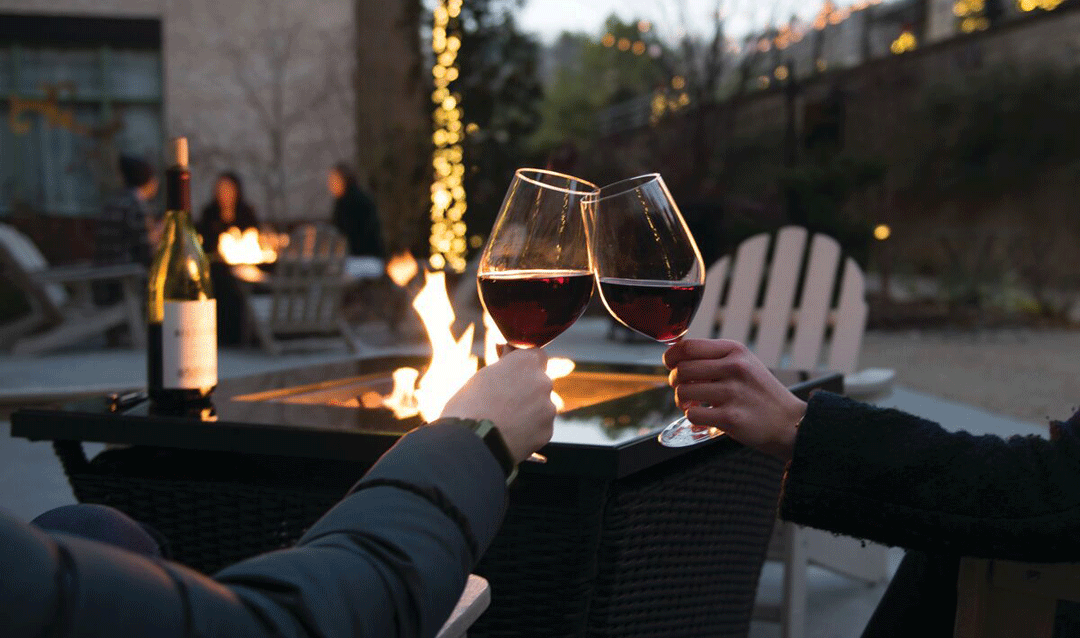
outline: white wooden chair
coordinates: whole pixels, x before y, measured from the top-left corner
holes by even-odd
[[[844,259],[841,273],[840,246],[833,238],[817,233],[809,242],[807,229],[788,225],[774,235],[760,234],[743,241],[733,258],[723,257],[708,268],[701,306],[686,335],[695,338],[713,337],[719,325],[719,337],[749,344],[757,356],[770,368],[821,369],[844,373],[845,393],[862,398],[890,388],[894,371],[879,369],[857,372],[858,357],[868,312],[862,271],[852,258]],[[784,592],[780,606],[757,606],[755,618],[780,622],[783,638],[799,638],[805,627],[807,565],[814,564],[869,583],[884,581],[888,575],[885,547],[779,521],[770,545],[769,559],[784,562]]]
[[[363,347],[342,314],[342,293],[348,279],[343,271],[347,244],[345,238],[331,227],[324,225],[303,225],[291,234],[289,244],[278,256],[272,276],[258,282],[241,281],[249,325],[260,345],[270,354],[277,354],[286,349],[307,349],[331,346],[331,341],[339,343],[342,338],[352,351],[359,352]]]
[[[468,630],[489,606],[491,598],[490,587],[487,580],[474,574],[470,574],[463,593],[451,615],[437,634],[435,638],[466,638]]]
[[[0,270],[26,297],[31,309],[29,314],[0,328],[0,347],[10,348],[15,354],[36,354],[76,343],[89,337],[102,334],[116,326],[127,326],[133,346],[140,348],[145,346],[145,321],[142,290],[146,270],[140,264],[126,264],[111,266],[91,266],[83,265],[51,267],[34,243],[16,228],[0,223]],[[120,301],[108,306],[98,306],[93,303],[92,286],[95,282],[117,282],[122,294]]]

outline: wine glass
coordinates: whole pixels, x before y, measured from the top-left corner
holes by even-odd
[[[659,174],[648,174],[621,181],[604,187],[584,200],[583,207],[588,223],[591,257],[602,300],[612,316],[628,328],[662,343],[673,344],[685,334],[702,297],[705,271],[701,255],[692,236],[671,195]],[[668,425],[658,436],[659,442],[668,447],[682,447],[718,436],[722,432],[717,428],[695,426],[684,417]]]
[[[590,263],[582,200],[598,191],[595,185],[571,176],[541,169],[518,169],[511,182],[478,266],[478,290],[483,305],[510,346],[521,348],[542,347],[566,330],[584,311],[592,294],[594,282]]]

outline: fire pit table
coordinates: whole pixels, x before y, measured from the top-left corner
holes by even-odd
[[[744,636],[748,628],[758,577],[774,520],[782,465],[723,436],[692,448],[668,449],[655,442],[656,432],[677,415],[662,367],[580,364],[571,375],[554,382],[567,405],[557,418],[553,441],[542,450],[548,464],[525,463],[511,490],[506,522],[476,571],[492,583],[492,606],[469,633],[479,636]],[[119,411],[104,398],[52,409],[24,409],[12,414],[12,436],[52,441],[79,501],[112,505],[158,528],[169,538],[175,559],[207,572],[248,556],[288,545],[347,491],[365,470],[405,432],[421,424],[418,418],[398,419],[388,410],[356,408],[365,393],[390,391],[390,372],[400,366],[423,367],[426,361],[413,357],[382,357],[320,365],[223,381],[215,394],[215,408],[187,415],[154,414],[145,402]],[[780,372],[783,382],[803,397],[815,388],[841,391],[841,375]],[[116,444],[89,460],[82,442]]]

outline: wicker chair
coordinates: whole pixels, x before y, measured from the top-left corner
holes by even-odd
[[[618,480],[523,472],[512,488],[506,521],[475,572],[492,583],[492,606],[468,631],[473,636],[578,636],[744,638],[749,628],[758,580],[775,517],[782,467],[780,462],[726,439]],[[171,541],[173,558],[207,573],[249,556],[290,545],[347,491],[363,469],[352,462],[133,447],[109,450],[88,461],[79,443],[58,441],[53,444],[79,501],[111,505],[155,526]]]

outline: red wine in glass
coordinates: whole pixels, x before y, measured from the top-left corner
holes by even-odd
[[[596,193],[583,199],[582,205],[590,230],[590,255],[604,304],[615,319],[633,330],[663,343],[672,344],[685,334],[703,294],[705,269],[699,250],[671,195],[659,174],[650,174],[627,179],[601,188]],[[691,445],[721,435],[718,427],[692,425],[683,417],[663,428],[657,439],[661,444],[672,448]]]
[[[610,313],[619,321],[629,328],[655,340],[666,343],[672,343],[685,334],[701,299],[704,287],[700,284],[680,283],[667,281],[601,278],[600,283],[603,299]]]
[[[584,312],[593,291],[593,276],[590,271],[556,270],[518,270],[489,272],[478,277],[480,297],[484,306],[509,344],[519,348],[542,347],[564,331]]]

